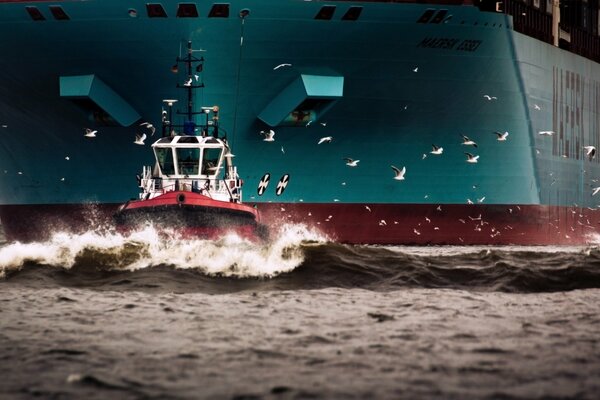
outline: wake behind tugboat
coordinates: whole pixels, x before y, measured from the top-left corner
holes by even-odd
[[[81,235],[57,234],[47,242],[25,244],[9,243],[0,248],[0,373],[5,379],[0,388],[0,398],[107,398],[385,398],[594,398],[599,389],[600,365],[598,338],[600,293],[599,248],[545,248],[401,247],[350,246],[335,244],[300,225],[283,226],[271,243],[256,243],[233,235],[217,240],[167,240],[150,226],[127,235],[113,232],[88,232]]]

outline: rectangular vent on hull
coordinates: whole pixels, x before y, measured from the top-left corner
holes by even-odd
[[[27,5],[26,10],[30,16],[34,21],[42,21],[46,19],[38,8],[34,6],[28,6]]]
[[[431,23],[434,23],[439,24],[444,18],[448,12],[448,10],[444,9],[440,10],[439,10],[435,16],[431,21]]]
[[[225,3],[217,3],[212,6],[208,16],[210,18],[228,18],[229,16],[229,4]]]
[[[310,121],[315,122],[320,118],[343,97],[344,76],[302,74],[277,94],[257,117],[270,126],[290,126],[305,127]]]
[[[177,17],[182,18],[194,18],[198,17],[198,12],[195,4],[193,3],[180,3],[179,5],[178,3],[177,13]]]
[[[363,9],[363,7],[361,6],[353,6],[348,9],[344,15],[343,14],[342,20],[349,21],[357,21],[360,16]]]
[[[427,9],[421,16],[417,21],[417,23],[427,23],[431,18],[435,12],[435,9]]]
[[[61,98],[66,98],[72,101],[87,112],[97,123],[109,125],[116,124],[123,126],[129,126],[140,119],[139,113],[118,93],[93,74],[89,75],[67,76],[61,76],[59,79],[60,93]]]
[[[168,16],[167,15],[162,5],[157,3],[148,3],[147,5],[146,3],[147,14],[149,18],[165,18]]]
[[[62,8],[61,6],[57,6],[51,5],[49,8],[53,16],[56,20],[67,20],[71,19],[69,17]]]
[[[335,12],[336,8],[336,6],[330,5],[326,5],[321,7],[321,8],[314,18],[314,19],[321,20],[331,20]]]

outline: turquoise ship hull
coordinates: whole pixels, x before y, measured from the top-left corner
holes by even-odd
[[[137,196],[134,175],[154,160],[149,148],[132,144],[140,122],[149,121],[159,127],[162,99],[184,97],[173,87],[185,77],[169,70],[189,39],[207,60],[200,77],[207,87],[195,97],[198,104],[221,107],[220,125],[225,129],[244,183],[244,201],[256,204],[273,223],[288,221],[309,223],[341,241],[375,243],[581,243],[595,239],[598,198],[592,195],[600,170],[597,158],[587,158],[582,146],[600,146],[600,64],[514,31],[509,15],[480,11],[477,7],[428,4],[331,2],[336,6],[331,19],[314,19],[326,3],[295,1],[230,1],[228,18],[208,18],[211,4],[198,4],[199,18],[177,18],[177,2],[163,3],[167,18],[149,18],[145,2],[94,1],[86,2],[58,2],[70,20],[54,20],[46,2],[0,2],[0,131],[0,218],[8,237],[22,238],[42,228],[22,227],[23,215],[51,215],[59,219],[86,204],[95,204],[107,214],[115,205]],[[270,173],[272,182],[261,196],[256,189],[263,174]],[[277,179],[288,173],[290,181],[281,196],[275,192]],[[101,83],[94,87],[63,78],[89,76]],[[34,22],[24,8],[34,5],[47,19]],[[391,165],[408,170],[403,181],[394,180]],[[343,19],[351,7],[362,7],[358,20]],[[275,142],[264,142],[260,130],[275,130]],[[99,130],[93,141],[83,136],[85,127]],[[477,164],[466,163],[465,151],[480,156]],[[477,149],[462,143],[462,134],[478,143]],[[441,155],[430,154],[432,143],[445,149]],[[343,158],[360,159],[357,167],[348,167]],[[432,20],[419,22],[428,9],[434,9]],[[510,132],[506,141],[498,141],[494,132]],[[324,136],[333,136],[331,143],[316,144]],[[538,132],[553,131],[551,137]]]

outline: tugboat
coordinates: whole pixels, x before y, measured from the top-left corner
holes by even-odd
[[[151,145],[156,159],[154,167],[143,166],[142,174],[137,176],[138,185],[141,189],[138,200],[131,200],[119,207],[114,216],[117,227],[127,230],[150,222],[159,227],[171,229],[185,237],[196,237],[213,239],[231,231],[246,238],[264,238],[266,230],[260,223],[257,209],[242,203],[242,182],[233,163],[234,158],[225,136],[220,137],[218,106],[202,107],[200,111],[194,111],[193,100],[193,90],[205,87],[203,83],[193,84],[191,80],[199,75],[192,75],[192,67],[201,72],[204,58],[194,58],[190,41],[186,58],[178,58],[173,70],[177,72],[179,63],[186,63],[188,75],[185,84],[176,86],[187,90],[188,112],[180,113],[186,116],[183,125],[172,124],[173,108],[178,100],[164,99],[169,111],[162,110],[162,137]],[[203,113],[204,124],[197,124],[192,117]],[[183,129],[183,133],[177,133],[177,129]]]

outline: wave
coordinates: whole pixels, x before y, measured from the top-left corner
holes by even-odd
[[[389,291],[410,288],[442,288],[466,290],[516,292],[521,293],[600,288],[600,249],[596,247],[458,247],[352,246],[330,242],[327,238],[303,225],[285,225],[272,235],[274,239],[268,243],[257,243],[231,235],[215,240],[193,240],[177,238],[174,234],[157,230],[150,226],[127,235],[109,231],[91,231],[80,235],[57,233],[48,241],[41,243],[10,243],[0,248],[0,275],[6,281],[31,285],[62,285],[124,290],[128,289],[221,293],[244,290],[305,290],[335,287],[351,289],[356,288],[378,291]]]
[[[268,243],[256,242],[244,239],[232,233],[216,240],[184,239],[178,236],[175,232],[155,229],[151,224],[128,234],[123,234],[110,230],[94,230],[79,234],[57,232],[48,241],[33,243],[11,243],[0,248],[0,278],[19,270],[27,265],[41,265],[66,269],[94,269],[108,271],[133,271],[160,266],[168,266],[180,269],[195,269],[207,275],[245,278],[252,277],[272,277],[292,270],[300,265],[305,259],[299,245],[304,242],[325,242],[326,238],[302,225],[283,225],[273,234],[274,240]]]

